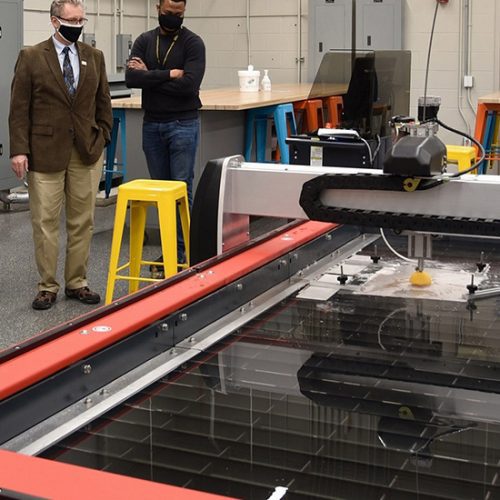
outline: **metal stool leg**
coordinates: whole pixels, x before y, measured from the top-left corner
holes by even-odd
[[[289,150],[286,141],[288,134],[288,129],[293,136],[297,133],[295,118],[292,104],[283,104],[277,106],[274,113],[274,118],[277,136],[278,144],[280,151],[281,159],[281,163],[286,164],[290,164]]]
[[[129,273],[130,277],[136,277],[139,279],[133,279],[129,281],[129,293],[136,292],[139,288],[139,281],[141,270],[141,264],[145,231],[147,208],[150,203],[139,201],[132,201],[130,209],[130,240],[129,244],[130,248],[130,258]]]
[[[176,201],[170,197],[167,199],[161,198],[163,199],[158,200],[158,215],[160,222],[160,234],[165,278],[175,275],[177,272],[177,234]]]
[[[188,200],[186,196],[183,196],[178,202],[178,208],[180,215],[181,224],[184,242],[185,250],[185,255],[186,263],[181,265],[184,268],[188,268],[190,265],[190,233],[189,229],[190,225],[190,217],[189,213]]]
[[[118,270],[119,258],[124,228],[125,224],[128,201],[128,198],[118,196],[115,215],[114,228],[112,240],[110,260],[107,284],[105,303],[108,304],[113,300],[114,287]]]

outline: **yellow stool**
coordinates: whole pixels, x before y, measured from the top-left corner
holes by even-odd
[[[189,226],[190,222],[186,183],[179,181],[169,181],[142,179],[138,179],[119,185],[116,209],[106,293],[106,305],[113,300],[115,281],[119,279],[129,281],[129,294],[138,290],[140,281],[149,282],[155,282],[161,280],[150,278],[144,278],[140,276],[142,265],[163,265],[166,278],[177,273],[178,266],[184,268],[189,267]],[[142,260],[142,256],[147,210],[148,206],[157,206],[163,262]],[[130,261],[119,267],[119,257],[128,204],[130,201]],[[177,263],[177,208],[178,206],[185,246],[186,264]],[[129,276],[118,274],[128,267]]]
[[[470,167],[476,159],[476,150],[474,147],[466,146],[450,145],[446,145],[447,153],[447,159],[458,163],[458,171],[460,172],[470,168]]]

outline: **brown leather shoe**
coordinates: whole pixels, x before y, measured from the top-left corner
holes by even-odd
[[[49,291],[44,290],[38,292],[35,298],[32,303],[33,309],[38,310],[45,310],[50,309],[56,300],[57,294]]]
[[[164,272],[163,261],[163,257],[161,256],[155,260],[159,263],[157,264],[151,264],[149,269],[150,269],[152,279],[164,279],[165,277]]]
[[[88,304],[98,304],[101,299],[99,294],[90,290],[88,286],[75,289],[65,289],[65,294],[67,298],[78,300],[83,303]]]

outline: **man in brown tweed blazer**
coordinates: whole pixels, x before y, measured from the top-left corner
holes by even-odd
[[[93,227],[95,200],[102,171],[103,149],[109,141],[112,124],[112,110],[103,54],[98,50],[77,41],[86,21],[81,0],[53,0],[50,9],[51,22],[56,33],[48,40],[22,50],[19,55],[12,84],[10,113],[9,117],[11,162],[13,170],[20,179],[27,175],[36,262],[40,276],[37,294],[32,304],[34,309],[48,309],[54,304],[60,286],[56,279],[57,262],[59,247],[59,221],[62,207],[65,203],[67,240],[64,276],[66,296],[88,304],[97,304],[101,297],[89,289],[86,276],[88,259]]]

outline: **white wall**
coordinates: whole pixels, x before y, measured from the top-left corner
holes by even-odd
[[[307,74],[307,0],[188,0],[185,24],[203,37],[207,47],[207,70],[202,88],[238,85],[236,71],[245,67],[250,62],[258,69],[269,68],[273,83],[299,81],[299,72],[296,60],[299,52],[306,60],[300,72],[300,78],[305,79]],[[474,77],[474,85],[469,97],[462,87],[460,74],[461,16],[466,0],[450,0],[447,5],[439,7],[428,81],[428,95],[442,96],[440,118],[452,126],[462,129],[474,127],[474,113],[477,97],[500,89],[500,36],[496,29],[500,24],[500,0],[469,0],[472,8],[471,73]],[[157,24],[155,1],[141,0],[87,0],[85,4],[89,21],[85,31],[96,33],[98,47],[105,52],[109,74],[114,72],[114,35],[118,33],[131,34],[134,38],[144,30]],[[404,48],[412,51],[412,94],[413,114],[418,96],[423,95],[425,67],[430,33],[436,0],[404,0]],[[51,32],[48,13],[50,0],[25,0],[25,44],[30,45],[48,37]],[[298,37],[299,18],[303,26]],[[250,27],[249,41],[247,35],[247,20]],[[151,15],[148,22],[148,7]]]

